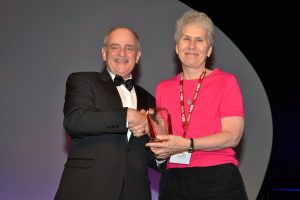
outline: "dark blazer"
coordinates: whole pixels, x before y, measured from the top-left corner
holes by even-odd
[[[123,108],[121,99],[112,79],[105,68],[101,73],[93,72],[79,72],[71,74],[68,78],[66,85],[66,91],[64,109],[64,127],[71,137],[71,143],[68,156],[57,193],[55,197],[56,200],[118,200],[123,185],[124,183],[124,195],[126,200],[146,200],[151,198],[150,182],[148,176],[148,166],[156,168],[156,164],[153,156],[149,149],[144,148],[149,139],[148,136],[137,138],[132,136],[128,142],[127,137],[127,130],[126,126],[127,108]],[[137,109],[146,109],[155,107],[155,98],[145,90],[137,85],[134,86],[137,96]]]

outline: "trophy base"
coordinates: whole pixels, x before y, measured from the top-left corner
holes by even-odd
[[[150,138],[149,144],[150,143],[160,143],[164,141],[159,139],[154,138]]]

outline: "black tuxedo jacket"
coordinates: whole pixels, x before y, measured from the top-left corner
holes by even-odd
[[[149,139],[148,136],[137,138],[132,136],[128,142],[126,124],[127,108],[123,108],[121,99],[112,79],[105,68],[102,73],[92,72],[80,72],[71,74],[68,78],[66,85],[66,91],[64,109],[64,126],[66,130],[72,138],[67,161],[62,176],[55,198],[57,200],[118,200],[122,187],[124,187],[124,195],[126,200],[144,200],[151,199],[150,182],[148,176],[148,166],[156,168],[156,164],[153,156],[149,149],[144,148]],[[155,98],[145,90],[137,85],[134,86],[137,96],[137,109],[146,109],[155,107]]]

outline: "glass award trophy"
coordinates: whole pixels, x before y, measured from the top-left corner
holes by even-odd
[[[150,142],[163,142],[155,137],[158,135],[163,135],[172,134],[172,127],[170,114],[166,108],[155,108],[153,109],[149,109],[147,116],[149,126],[150,136]]]

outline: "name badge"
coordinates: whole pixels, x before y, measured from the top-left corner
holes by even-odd
[[[191,153],[187,152],[183,152],[183,153],[176,154],[171,156],[169,161],[170,163],[183,164],[188,164],[190,163]]]

